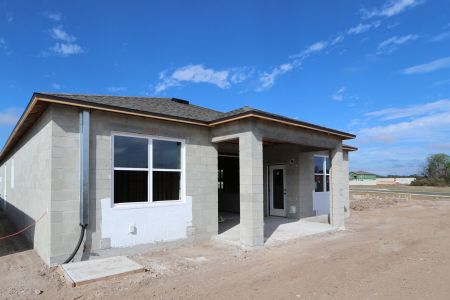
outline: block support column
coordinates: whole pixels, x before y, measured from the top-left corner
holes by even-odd
[[[330,197],[330,213],[331,225],[338,228],[344,228],[344,221],[345,215],[344,211],[345,191],[345,181],[344,166],[342,145],[341,143],[330,151],[331,164]]]
[[[249,131],[239,135],[239,154],[240,176],[240,241],[242,246],[249,248],[261,246],[264,244],[264,215],[263,192],[263,153],[262,138],[253,132]]]

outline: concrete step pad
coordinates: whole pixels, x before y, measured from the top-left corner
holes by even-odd
[[[121,276],[133,273],[144,272],[145,268],[141,265],[124,256],[117,256],[108,258],[84,261],[60,265],[71,286],[76,286],[89,283],[96,281],[118,276]]]

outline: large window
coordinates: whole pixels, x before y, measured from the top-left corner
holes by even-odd
[[[157,138],[135,136],[113,135],[114,167],[114,203],[118,204],[123,203],[137,203],[169,201],[178,201],[182,200],[182,183],[183,179],[182,160],[182,142]]]
[[[314,156],[315,166],[314,172],[315,184],[315,192],[329,192],[330,188],[330,183],[329,185],[330,177],[330,161],[328,157],[324,156]]]

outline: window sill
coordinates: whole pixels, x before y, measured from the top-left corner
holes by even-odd
[[[115,210],[138,209],[149,208],[154,208],[168,206],[173,206],[182,205],[186,203],[186,201],[184,200],[173,200],[171,201],[165,201],[136,203],[123,203],[115,204],[113,203],[111,208]]]

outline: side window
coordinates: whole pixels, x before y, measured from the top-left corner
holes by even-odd
[[[121,136],[114,136],[114,203],[148,202],[148,178],[149,174],[148,153],[148,139],[140,138]]]
[[[127,203],[154,202],[166,201],[181,200],[182,196],[181,192],[182,186],[182,142],[159,139],[154,139],[146,137],[141,137],[113,135],[114,177],[114,204]]]
[[[181,142],[158,140],[154,139],[152,143],[153,157],[152,176],[153,180],[152,185],[152,202],[162,201],[181,200]]]
[[[328,192],[330,189],[330,183],[329,185],[330,177],[330,161],[328,157],[322,156],[314,156],[314,162],[315,164],[314,169],[315,191],[316,192]]]

